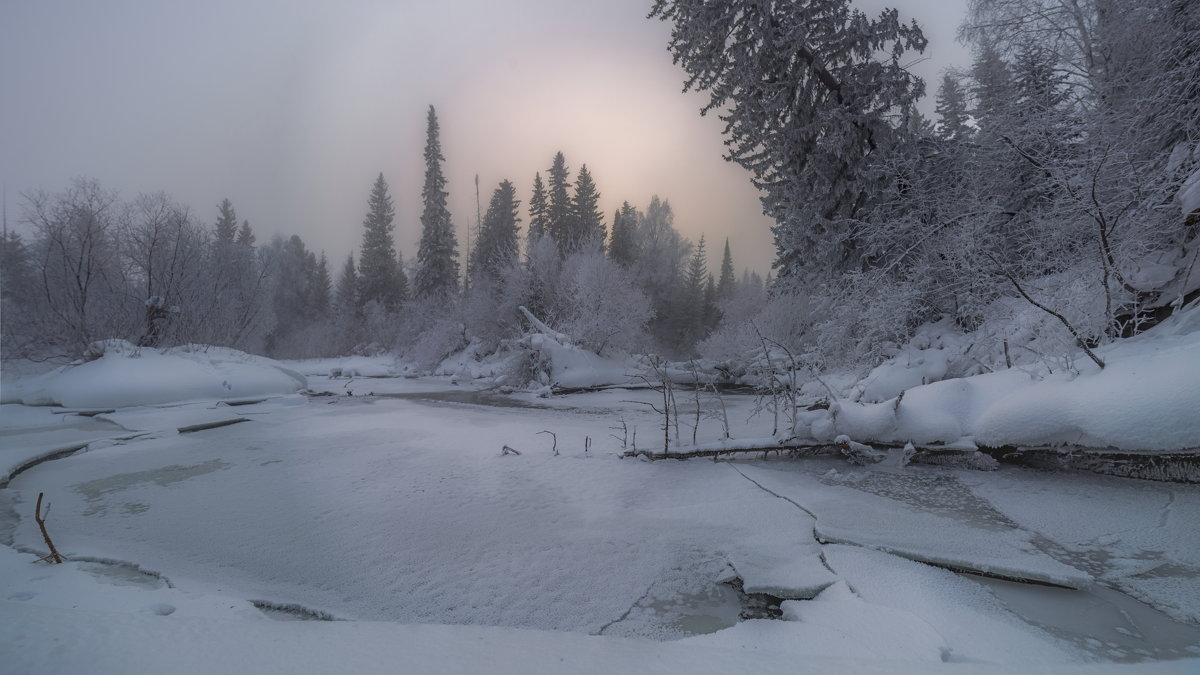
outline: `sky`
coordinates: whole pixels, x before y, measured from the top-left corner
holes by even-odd
[[[383,172],[396,206],[396,244],[407,258],[415,258],[419,231],[426,111],[433,104],[439,118],[452,216],[463,247],[467,225],[476,225],[475,175],[483,208],[500,180],[512,180],[525,207],[536,171],[545,175],[555,152],[562,151],[573,174],[586,163],[599,189],[607,223],[622,200],[644,209],[653,194],[671,201],[679,231],[694,241],[705,234],[714,271],[726,236],[730,239],[736,268],[767,272],[774,257],[769,226],[747,172],[724,160],[720,120],[698,115],[705,95],[681,92],[684,74],[667,53],[670,25],[646,19],[650,0],[421,0],[310,2],[279,0],[5,0],[0,3],[0,170],[10,227],[20,221],[22,192],[62,190],[73,177],[90,177],[130,199],[141,192],[166,192],[206,224],[216,220],[218,201],[227,197],[263,242],[275,234],[299,234],[310,248],[328,253],[333,271],[360,242],[368,194],[375,177]],[[854,0],[871,15],[887,4],[921,23],[932,46],[910,68],[928,81],[927,114],[942,70],[966,63],[967,51],[953,40],[967,0]]]

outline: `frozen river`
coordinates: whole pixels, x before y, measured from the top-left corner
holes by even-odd
[[[1172,659],[1200,655],[1200,487],[1008,468],[984,473],[927,466],[861,468],[833,459],[649,462],[617,456],[634,429],[644,445],[660,435],[657,416],[644,405],[653,392],[613,391],[544,399],[473,392],[433,380],[312,380],[334,395],[277,399],[235,408],[196,405],[127,410],[87,418],[4,405],[0,443],[9,448],[90,441],[89,451],[29,468],[0,493],[9,506],[0,535],[29,550],[45,548],[31,514],[39,491],[54,504],[49,527],[60,550],[74,560],[123,561],[156,573],[178,590],[243,598],[279,617],[311,616],[431,624],[472,624],[717,643],[757,640],[764,624],[788,624],[800,652],[828,654],[908,651],[940,660],[1019,664]],[[759,434],[766,421],[748,418],[754,401],[749,396],[726,396],[734,436]],[[142,592],[128,566],[92,563],[88,573]],[[223,416],[246,422],[182,434],[176,429]],[[720,422],[705,418],[699,436],[716,437]],[[782,615],[787,621],[743,620]]]

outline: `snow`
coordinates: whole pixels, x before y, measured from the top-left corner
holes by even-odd
[[[1030,534],[1006,523],[987,511],[972,511],[965,495],[953,495],[935,512],[931,501],[914,505],[885,495],[896,493],[886,485],[907,482],[911,492],[931,495],[940,486],[919,479],[873,472],[866,475],[884,484],[873,494],[849,485],[828,484],[785,465],[769,469],[765,466],[740,469],[748,478],[782,497],[801,503],[816,516],[815,533],[823,541],[854,544],[885,551],[907,558],[965,570],[1081,588],[1092,583],[1091,575],[1059,562],[1037,550],[1030,540]]]
[[[68,564],[35,564],[33,555],[0,546],[0,652],[16,654],[15,672],[288,671],[407,669],[447,672],[744,672],[748,671],[1025,672],[1086,666],[1089,672],[1185,672],[1198,662],[1158,662],[1129,667],[1095,663],[1096,659],[1131,658],[1142,639],[1131,637],[1124,657],[1107,656],[1023,618],[1041,606],[910,558],[1082,587],[1104,570],[1067,564],[1046,553],[1045,536],[1088,552],[1087,531],[1120,531],[1120,514],[1082,526],[1071,512],[1045,506],[1053,490],[1030,490],[1049,525],[1023,516],[1024,472],[1004,483],[1000,513],[977,494],[983,474],[890,463],[855,469],[836,459],[751,463],[651,462],[620,459],[612,427],[618,420],[640,430],[641,442],[661,440],[660,418],[630,400],[654,400],[655,392],[620,390],[534,400],[531,393],[491,402],[444,378],[328,379],[314,375],[311,388],[338,396],[286,396],[239,407],[210,402],[130,407],[86,417],[48,408],[0,406],[0,447],[17,461],[37,446],[91,438],[87,451],[22,472],[0,494],[0,538],[32,552],[45,546],[29,514],[39,491],[53,503],[48,526]],[[1144,538],[1142,550],[1176,536],[1161,565],[1191,564],[1187,512],[1200,495],[1192,486],[1176,486],[1166,529]],[[784,621],[726,619],[729,591],[717,583],[732,570],[748,591],[798,599],[783,602]],[[1184,590],[1172,601],[1135,579],[1120,587],[1187,615],[1197,607],[1195,575],[1169,577]],[[1148,658],[1200,655],[1200,630],[1157,618],[1179,637]],[[746,419],[755,402],[748,396],[726,396],[735,437],[759,435],[767,421]],[[348,621],[282,623],[251,604],[297,606]],[[1081,486],[1079,494],[1124,495],[1128,481]],[[249,422],[181,435],[180,426],[242,417]],[[700,436],[715,437],[721,424],[707,418]],[[560,456],[553,456],[545,428],[557,433]],[[1123,577],[1134,576],[1132,547]],[[523,452],[502,457],[501,444]]]
[[[384,354],[373,356],[358,355],[342,357],[293,360],[279,362],[286,367],[305,376],[352,377],[393,377],[401,374],[394,357]]]
[[[18,381],[12,392],[6,392],[4,402],[19,402],[28,405],[54,405],[72,408],[116,408],[200,400],[234,400],[295,393],[307,386],[305,377],[272,360],[225,348],[192,345],[164,350],[135,347],[127,342],[113,340],[99,346],[104,351],[99,358],[64,366],[47,373]]]
[[[1200,447],[1200,364],[1200,307],[1192,306],[1143,335],[1111,344],[1096,350],[1108,365],[1102,370],[1090,362],[1080,362],[1077,373],[1022,367],[968,377],[952,378],[904,389],[898,397],[873,405],[842,400],[833,402],[828,410],[801,412],[800,432],[818,440],[832,440],[843,433],[857,442],[926,445],[1042,446],[1063,444],[1137,452],[1175,451]],[[925,380],[944,370],[945,356],[931,357],[938,349],[915,350],[926,356],[915,359],[908,350],[876,369],[860,388],[865,392],[888,392],[918,376]],[[933,373],[926,368],[932,361]]]

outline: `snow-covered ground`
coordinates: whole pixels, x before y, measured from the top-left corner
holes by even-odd
[[[80,453],[23,470],[0,495],[0,552],[0,650],[15,672],[287,671],[291,672],[403,670],[455,672],[740,672],[745,671],[1032,672],[1080,667],[1100,673],[1122,660],[1149,672],[1193,672],[1200,664],[1200,547],[1195,546],[1200,487],[1005,468],[988,474],[925,466],[853,467],[837,459],[653,462],[619,458],[622,421],[643,448],[662,441],[657,417],[645,405],[656,393],[617,390],[543,399],[482,393],[439,379],[309,377],[309,388],[330,396],[285,396],[233,407],[213,401],[119,410],[86,418],[55,408],[0,407],[0,443],[7,466],[17,467],[55,444],[87,445]],[[722,581],[737,576],[747,589],[783,598],[782,620],[737,618],[743,599]],[[46,548],[31,514],[39,491],[52,503],[47,528],[70,562],[56,567],[33,561]],[[769,420],[749,418],[752,397],[726,396],[734,437],[761,435]],[[1079,591],[984,579],[924,563],[1078,587]],[[187,433],[178,431],[232,416],[246,422]],[[283,622],[298,616],[330,616],[347,622]],[[706,418],[698,436],[714,438],[721,425]]]

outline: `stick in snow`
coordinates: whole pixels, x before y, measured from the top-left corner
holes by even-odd
[[[553,441],[553,446],[552,450],[554,455],[558,457],[559,453],[557,450],[557,438],[555,433],[547,430],[544,430],[537,433],[540,434],[551,434]]]
[[[41,512],[44,493],[39,492],[35,508],[35,519],[40,529],[45,542],[51,552],[41,560],[52,560],[55,564],[59,564],[63,562],[63,558],[58,552],[49,535],[45,525],[45,519],[49,513],[50,505],[47,504],[45,515]]]

